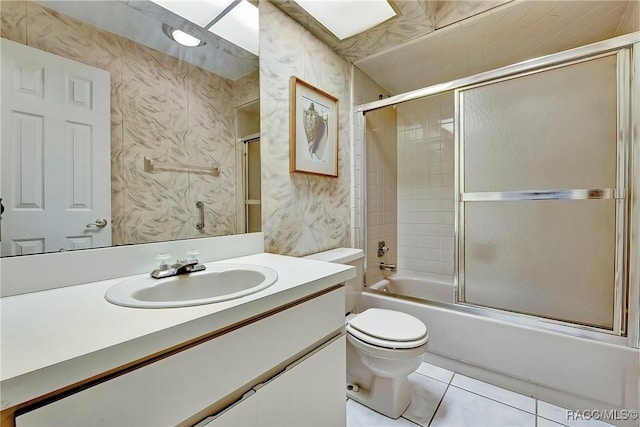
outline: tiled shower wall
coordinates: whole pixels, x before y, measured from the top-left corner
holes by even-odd
[[[55,12],[32,1],[20,0],[8,1],[2,0],[0,12],[2,20],[1,37],[109,71],[111,76],[111,167],[112,233],[114,245],[167,240],[234,233],[236,229],[235,146],[235,106],[257,99],[259,95],[257,71],[235,82],[113,34]],[[167,172],[150,174],[143,171],[143,156],[187,164],[218,162],[221,167],[220,176],[214,177],[195,173]],[[196,200],[205,201],[205,229],[196,230],[197,219]]]
[[[454,272],[454,146],[453,122],[454,104],[453,92],[437,95],[397,105],[397,156],[398,160],[397,197],[398,255],[397,263],[399,270],[451,276]]]
[[[454,272],[454,149],[453,121],[454,105],[453,91],[439,95],[369,112],[364,119],[360,113],[354,117],[355,128],[354,235],[361,236],[359,227],[366,225],[367,264],[366,284],[371,285],[383,278],[383,273],[378,267],[380,262],[395,263],[400,271],[452,276]],[[354,104],[358,105],[376,100],[373,94],[377,88],[385,97],[388,93],[359,70],[355,69]],[[361,183],[365,176],[359,165],[366,168],[366,215],[359,213],[364,207]],[[378,242],[384,240],[390,250],[384,257],[377,257]],[[354,244],[358,247],[365,247],[355,236]],[[366,157],[365,165],[358,159],[359,154]],[[364,140],[360,129],[366,125]]]
[[[366,284],[370,285],[382,279],[384,274],[379,267],[380,262],[391,263],[396,263],[397,251],[397,147],[396,138],[397,134],[396,109],[389,107],[367,113],[366,118],[366,146],[365,150],[367,169],[366,179],[367,253]],[[382,257],[377,256],[378,243],[383,241],[390,250]]]
[[[365,169],[366,165],[365,160],[365,135],[363,129],[365,125],[365,116],[361,113],[354,113],[354,142],[352,162],[353,162],[352,193],[352,238],[351,243],[352,247],[364,249],[365,236],[364,229],[365,224],[364,217],[364,204],[365,190],[363,185]],[[352,65],[353,97],[353,105],[356,106],[377,100],[381,96],[386,97],[391,94],[387,91],[366,74],[356,67]]]
[[[353,228],[353,236],[352,243],[355,247],[364,249],[367,244],[366,283],[372,284],[382,279],[382,272],[379,268],[379,262],[395,263],[397,254],[396,201],[397,188],[396,111],[393,107],[368,113],[365,118],[361,113],[355,113],[354,122],[355,130],[354,135]],[[389,93],[359,69],[354,66],[354,85],[353,94],[354,106],[378,100],[380,96],[387,97]],[[384,240],[391,251],[381,258],[376,257],[378,242]],[[365,194],[367,202],[365,219]],[[366,174],[366,188],[363,184]],[[363,228],[366,224],[366,235]],[[366,122],[365,133],[363,131]]]

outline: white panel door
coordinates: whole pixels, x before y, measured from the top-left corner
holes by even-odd
[[[107,246],[111,245],[110,162],[110,76],[108,72],[27,46],[3,39],[0,41],[1,61],[1,194],[5,211],[2,217],[2,256],[27,254]],[[107,221],[105,226],[90,225],[99,219]]]

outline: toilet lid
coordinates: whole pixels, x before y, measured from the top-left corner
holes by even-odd
[[[352,335],[368,343],[384,347],[393,348],[411,348],[419,346],[427,342],[428,337],[426,326],[418,319],[408,314],[392,310],[371,308],[356,316],[348,322],[347,329]]]

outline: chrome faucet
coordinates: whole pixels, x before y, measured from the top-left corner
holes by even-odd
[[[396,269],[396,265],[394,264],[390,264],[381,262],[379,265],[380,270],[389,271],[395,271]]]
[[[158,269],[153,270],[150,274],[152,278],[158,279],[205,270],[206,268],[204,265],[199,263],[198,259],[194,258],[188,258],[181,260],[177,260],[174,264],[169,267],[165,264],[164,265],[160,265]]]

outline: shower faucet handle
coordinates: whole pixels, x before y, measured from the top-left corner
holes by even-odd
[[[389,249],[386,245],[385,241],[379,241],[378,244],[378,248],[377,253],[378,257],[383,257],[385,253],[389,252]]]

